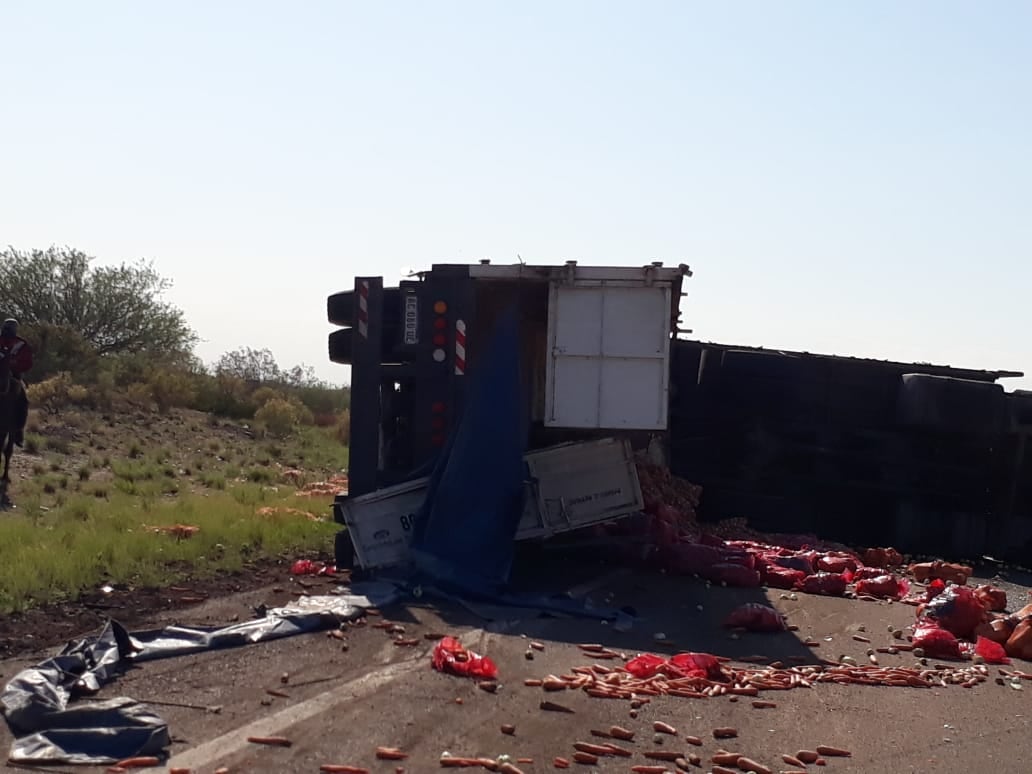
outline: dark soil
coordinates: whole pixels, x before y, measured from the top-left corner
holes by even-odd
[[[164,588],[135,588],[115,587],[109,593],[98,589],[81,595],[78,600],[49,605],[0,617],[0,660],[30,654],[36,656],[43,650],[60,646],[81,636],[95,632],[109,619],[114,619],[131,630],[170,623],[180,616],[188,616],[191,609],[209,601],[246,591],[279,585],[285,595],[282,601],[315,587],[323,586],[330,578],[299,578],[291,575],[290,566],[297,558],[328,559],[316,556],[294,556],[287,558],[267,559],[255,562],[240,571],[222,572],[212,577],[186,581]],[[338,575],[331,580],[344,580],[347,576]]]

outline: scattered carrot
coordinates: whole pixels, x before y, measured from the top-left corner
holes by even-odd
[[[835,757],[851,757],[851,752],[841,748],[823,745],[819,745],[816,747],[816,751],[820,756]]]
[[[713,736],[717,739],[721,739],[736,738],[738,735],[737,729],[730,727],[718,727],[713,730]]]
[[[703,744],[702,739],[696,736],[687,736],[683,739],[689,744],[695,746],[702,746]]]
[[[572,709],[556,703],[548,701],[543,701],[539,704],[539,708],[543,710],[573,714],[574,712]]]
[[[115,764],[114,768],[128,769],[131,768],[142,768],[158,766],[160,763],[158,758],[153,756],[141,756],[124,759]]]
[[[711,769],[712,774],[739,774],[737,770],[718,765],[714,765]]]
[[[559,769],[567,769],[571,766],[567,759],[560,757],[555,757],[553,760],[553,764],[554,768]]]
[[[366,768],[340,764],[324,764],[320,766],[320,772],[327,774],[370,774],[370,770]]]
[[[817,752],[808,750],[801,750],[796,752],[795,757],[805,765],[813,764],[820,756]]]
[[[671,735],[677,735],[677,730],[672,726],[666,723],[659,721],[654,721],[653,727],[655,732]]]
[[[754,774],[773,774],[771,769],[746,757],[743,756],[738,758],[736,765],[740,770]]]
[[[636,765],[631,767],[631,771],[635,774],[665,774],[668,772],[668,768],[664,766],[642,765]]]
[[[604,745],[613,754],[620,757],[631,757],[633,753],[631,751],[612,743],[608,743]]]
[[[783,762],[790,765],[795,766],[799,768],[805,768],[805,764],[798,758],[794,756],[786,754],[782,754],[781,758]]]
[[[543,643],[537,642],[532,640],[529,644],[530,648],[539,651],[544,651],[545,647]]]
[[[408,754],[397,748],[387,747],[376,747],[376,758],[383,760],[404,760],[408,758]]]
[[[752,707],[759,709],[776,708],[777,706],[776,702],[760,700],[752,701]]]
[[[739,760],[741,756],[737,753],[723,752],[718,752],[712,756],[711,761],[716,764],[725,764],[731,766],[737,766]]]
[[[575,750],[601,757],[604,757],[612,754],[611,750],[607,747],[603,745],[598,745],[585,742],[575,742],[573,746]]]
[[[168,774],[191,774],[191,769],[182,767],[178,767],[174,768],[170,768]]]
[[[514,735],[516,730],[515,726],[510,724],[505,724],[500,727],[501,733],[508,735]]]
[[[579,751],[574,753],[573,760],[578,763],[593,765],[598,765],[599,757],[590,753],[582,752]]]
[[[636,733],[632,731],[619,726],[612,726],[609,730],[609,734],[614,738],[626,741],[632,741]]]

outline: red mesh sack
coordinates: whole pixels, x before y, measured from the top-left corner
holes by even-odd
[[[823,572],[807,576],[800,584],[798,589],[809,594],[833,596],[840,596],[844,594],[847,586],[845,575]]]
[[[913,640],[913,648],[921,648],[927,657],[942,659],[961,659],[962,655],[959,642],[953,634],[942,628],[936,622],[923,620],[918,622],[915,629]]]
[[[730,628],[742,628],[752,632],[778,632],[786,630],[784,620],[778,611],[771,607],[758,603],[745,603],[734,610],[724,619],[723,626]]]
[[[765,584],[773,588],[786,589],[796,588],[797,584],[801,583],[806,576],[803,571],[774,565],[765,565],[761,571],[762,579]]]
[[[952,585],[925,605],[922,615],[935,621],[943,628],[958,637],[967,639],[971,637],[978,626],[986,620],[988,616],[984,607],[969,587]]]
[[[976,596],[983,605],[986,610],[992,612],[1002,612],[1006,610],[1007,604],[1007,596],[1004,590],[988,585],[983,585],[978,587],[975,591]]]
[[[853,557],[838,555],[827,554],[817,558],[816,570],[841,574],[847,571],[852,571],[856,569],[858,565],[857,561]]]
[[[858,595],[867,595],[882,598],[900,599],[909,592],[909,582],[904,579],[897,579],[894,575],[884,574],[875,578],[857,581],[855,589]]]
[[[497,667],[490,658],[481,656],[467,649],[457,640],[451,637],[445,637],[438,642],[432,654],[432,665],[438,671],[466,677],[490,679],[497,677]]]
[[[985,637],[978,636],[975,647],[975,653],[983,658],[986,663],[991,664],[1009,664],[1010,660],[1008,657],[1004,646]]]

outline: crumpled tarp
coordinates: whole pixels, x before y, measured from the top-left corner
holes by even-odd
[[[428,486],[427,495],[414,523],[411,555],[417,569],[442,585],[461,591],[481,593],[502,587],[508,579],[513,559],[515,537],[523,510],[527,472],[524,457],[527,435],[527,423],[520,364],[517,308],[511,307],[500,316],[490,342],[483,349],[483,359],[471,381],[464,410],[439,459]]]
[[[387,605],[398,597],[396,589],[389,584],[371,584],[361,589],[357,583],[351,594],[302,598],[286,607],[267,609],[263,617],[223,627],[168,626],[162,629],[131,634],[120,624],[110,620],[99,634],[69,643],[59,654],[15,675],[0,694],[0,708],[15,739],[9,756],[12,762],[30,763],[103,765],[134,756],[161,756],[170,742],[167,724],[143,704],[127,697],[70,705],[71,700],[94,694],[134,663],[272,640],[332,627],[361,616],[365,607]]]

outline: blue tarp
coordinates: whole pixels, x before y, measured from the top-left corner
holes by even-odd
[[[508,580],[513,557],[515,536],[523,512],[527,423],[520,365],[518,313],[514,306],[500,316],[491,341],[482,351],[475,374],[471,375],[465,410],[439,458],[429,483],[427,497],[413,527],[412,554],[417,570],[433,578],[437,584],[457,590],[482,594],[500,590]]]

